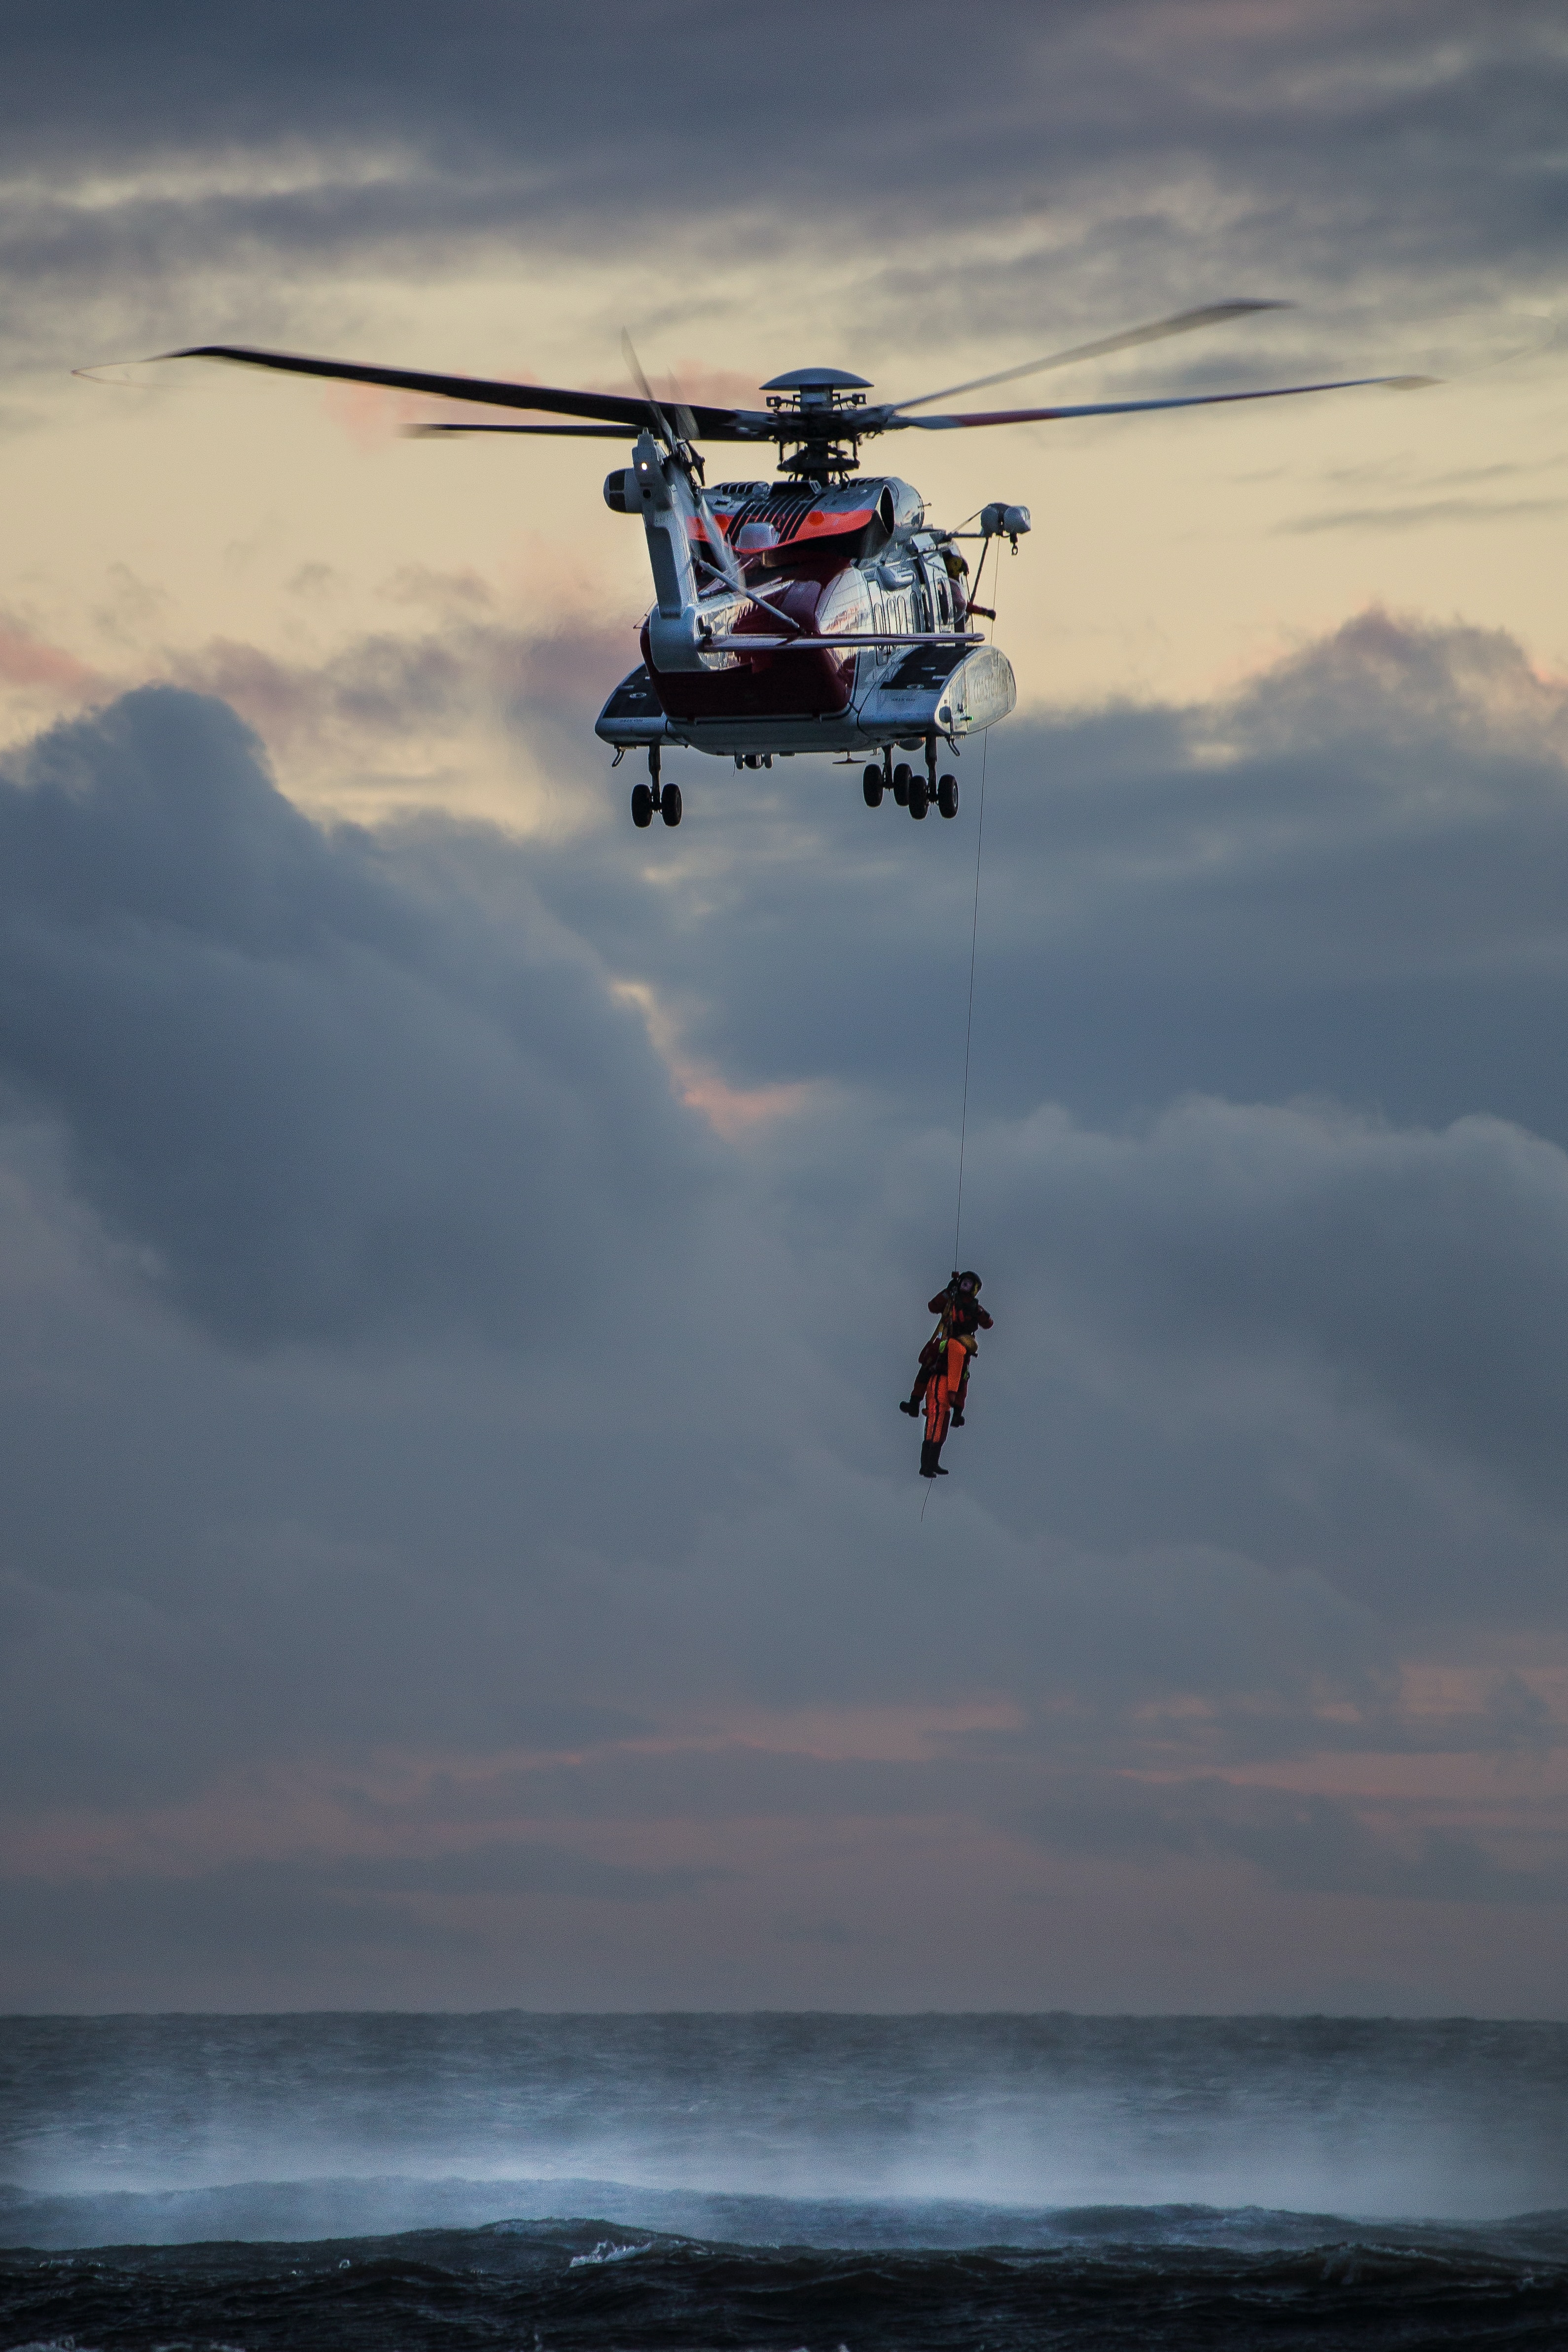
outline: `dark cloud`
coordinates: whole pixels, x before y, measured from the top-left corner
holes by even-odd
[[[321,832],[277,793],[257,744],[221,706],[164,688],[142,691],[46,738],[0,781],[0,1068],[20,1097],[58,1116],[80,1189],[168,1295],[233,1338],[255,1343],[455,1321],[510,1337],[593,1289],[607,1238],[645,1211],[677,1218],[677,1180],[702,1181],[638,1019],[610,1001],[590,958],[539,909],[521,906],[508,938],[477,937],[459,901],[439,916],[398,886],[367,835]]]
[[[1170,1855],[1215,1854],[1245,1860],[1282,1888],[1303,1893],[1456,1904],[1561,1905],[1568,1901],[1568,1849],[1557,1853],[1547,1868],[1500,1862],[1479,1839],[1451,1828],[1368,1821],[1367,1809],[1321,1795],[1239,1788],[1223,1781],[1195,1780],[1162,1788],[1106,1779],[1075,1797],[1067,1792],[1031,1820],[1034,1833],[1057,1851],[1130,1855],[1146,1861]]]
[[[1310,298],[1341,344],[1387,338],[1391,311],[1443,341],[1439,314],[1461,302],[1493,314],[1502,295],[1552,295],[1563,228],[1563,58],[1549,8],[1386,1],[1362,10],[1198,7],[1180,0],[986,8],[964,19],[954,74],[907,87],[901,58],[954,54],[953,19],[931,1],[848,13],[807,0],[783,45],[752,19],[598,0],[571,17],[466,0],[440,21],[401,0],[374,16],[293,10],[217,27],[182,6],[136,11],[79,5],[11,28],[0,114],[13,180],[0,259],[26,299],[8,327],[19,354],[101,356],[185,340],[321,332],[344,320],[322,289],[348,271],[437,279],[460,259],[544,257],[620,253],[650,218],[672,270],[653,297],[660,315],[711,320],[713,267],[743,253],[756,270],[810,264],[825,231],[858,224],[866,259],[835,330],[894,348],[1133,313],[1150,304],[1250,291]],[[720,110],[699,157],[669,129],[696,77]],[[1005,232],[957,266],[944,240],[973,226]],[[1043,212],[1039,236],[1019,240],[1016,223]]]
[[[1305,1382],[1333,1416],[1414,1437],[1431,1461],[1471,1462],[1559,1511],[1568,1114],[1558,1050],[1568,957],[1568,705],[1500,633],[1426,629],[1373,612],[1217,705],[1013,727],[992,748],[971,1102],[971,1251],[1005,1277],[1023,1328],[993,1344],[1029,1349],[1036,1394],[1065,1325],[1077,1349],[1155,1349],[1163,1383],[1177,1358],[1217,1393],[1243,1363]],[[837,1254],[841,1280],[883,1260],[890,1223],[912,1286],[930,1201],[949,1184],[964,1035],[971,868],[950,835],[921,837],[812,777],[730,790],[692,761],[689,895],[646,888],[634,864],[542,851],[534,868],[552,903],[681,1007],[689,1042],[742,1084],[827,1079],[858,1102],[850,1152],[843,1109],[784,1138],[792,1185],[827,1186],[851,1244]],[[1005,1460],[1036,1471],[1045,1444],[1057,1501],[1075,1488],[1074,1444],[1012,1421]],[[1251,1552],[1247,1476],[1234,1490],[1239,1517],[1180,1531]],[[1173,1534],[1164,1454],[1145,1541]],[[1309,1557],[1324,1534],[1315,1505],[1299,1528]],[[1303,1416],[1301,1454],[1321,1442],[1317,1412]],[[1092,1542],[1102,1497],[1080,1528]]]
[[[368,1858],[331,1864],[323,1874],[339,1890],[392,1895],[436,1894],[524,1895],[543,1895],[647,1901],[692,1893],[701,1885],[733,1874],[713,1867],[654,1868],[609,1863],[550,1845],[494,1841],[427,1857]]]
[[[353,637],[325,660],[287,660],[243,642],[217,640],[165,656],[168,682],[225,700],[252,726],[279,757],[302,749],[318,767],[356,761],[458,734],[480,715],[530,746],[551,777],[572,777],[601,765],[591,723],[615,683],[634,665],[637,624],[626,614],[591,621],[567,615],[551,631],[528,631],[510,624],[491,592],[470,576],[439,576],[415,571],[389,583],[386,596],[406,617],[406,626]]]
[[[1047,1122],[1015,1185],[991,1162],[1000,1224],[1020,1226],[1032,1206],[1043,1231],[1028,1255],[1037,1268],[1039,1315],[1092,1328],[1104,1347],[1118,1324],[1199,1379],[1205,1360],[1223,1383],[1240,1363],[1315,1361],[1349,1406],[1384,1403],[1440,1456],[1457,1450],[1538,1490],[1559,1510],[1563,1501],[1559,1437],[1568,1406],[1568,1159],[1560,1149],[1487,1118],[1461,1121],[1442,1134],[1394,1134],[1312,1111],[1258,1112],[1199,1103],[1169,1115],[1137,1140],[1096,1139],[1080,1162],[1071,1133]],[[1132,1204],[1121,1178],[1134,1168]]]
[[[975,1079],[982,1113],[1015,1116],[1047,1099],[1111,1126],[1195,1091],[1242,1100],[1325,1097],[1400,1123],[1440,1126],[1480,1109],[1568,1141],[1568,1108],[1555,1053],[1568,886],[1568,702],[1501,633],[1426,627],[1373,611],[1226,699],[1184,710],[1137,707],[1052,722],[1011,722],[987,751],[987,838],[977,984]],[[737,794],[693,761],[689,782],[703,824],[703,919],[647,893],[615,897],[617,928],[660,926],[647,950],[691,1000],[693,1043],[754,1076],[829,1076],[930,1107],[963,1055],[972,871],[951,834],[912,837],[807,773]],[[573,920],[587,920],[635,877],[574,866],[544,884]],[[745,941],[748,983],[704,989],[702,969]],[[978,805],[980,754],[972,746],[962,770],[969,820]]]
[[[318,1982],[336,1982],[344,1959],[366,1970],[373,1985],[384,1969],[447,1963],[475,1942],[515,1935],[522,1905],[536,1922],[557,1908],[628,1903],[640,1909],[692,1896],[732,1874],[711,1867],[653,1869],[608,1863],[544,1845],[497,1845],[426,1861],[338,1858],[327,1864],[254,1859],[175,1876],[153,1872],[114,1877],[12,1877],[0,1882],[0,1921],[13,1955],[13,1981],[73,1983],[79,1999],[92,2006],[88,1977],[59,1969],[59,1954],[95,1947],[113,1953],[113,1978],[126,1988],[157,1971],[194,1990],[205,1973],[258,1999],[279,1971],[315,1973]]]
[[[895,1843],[941,1824],[1135,1868],[1222,1866],[1284,1893],[1543,1910],[1561,1896],[1551,1804],[1464,1810],[1256,1789],[1247,1771],[1321,1756],[1500,1760],[1529,1775],[1559,1736],[1542,1692],[1488,1649],[1561,1626],[1568,1157],[1558,1066],[1567,856],[1562,698],[1503,638],[1368,616],[1215,703],[1005,730],[991,751],[964,1237],[996,1309],[951,1480],[920,1525],[910,1426],[894,1411],[951,1239],[975,812],[934,831],[868,813],[833,770],[743,777],[684,760],[691,818],[678,835],[633,834],[616,787],[589,783],[569,841],[440,824],[324,829],[280,797],[255,740],[221,704],[174,687],[136,694],[41,739],[0,782],[0,972],[8,1115],[0,1159],[2,1737],[18,1837],[79,1812],[123,1859],[106,1879],[68,1842],[47,1899],[24,1859],[13,1905],[39,1954],[123,1912],[129,1982],[163,1981],[179,1940],[302,1987],[329,1949],[391,1987],[463,1951],[470,1906],[750,1901],[724,1839],[805,1838],[847,1822]],[[271,680],[277,709],[379,728],[453,691],[422,638]],[[795,1109],[710,1136],[616,988],[646,989],[669,1052],[743,1102],[779,1079],[808,1084]],[[821,1752],[790,1710],[962,1709],[978,1692],[1003,1712]],[[212,1864],[230,1820],[292,1821],[296,1784],[310,1855]],[[806,1872],[767,1895],[769,1919],[862,1923]],[[1424,1711],[1402,1679],[1425,1643],[1469,1662],[1465,1688]],[[689,1842],[608,1863],[590,1844],[674,1822]],[[190,1835],[204,1856],[171,1871],[144,1844]]]
[[[12,1074],[63,1118],[79,1178],[94,1202],[198,1312],[256,1337],[344,1333],[411,1316],[510,1330],[534,1272],[527,1235],[552,1231],[585,1271],[650,1186],[689,1184],[702,1150],[608,981],[652,983],[694,1054],[740,1090],[804,1079],[835,1087],[747,1168],[744,1217],[826,1207],[838,1234],[816,1271],[861,1290],[877,1346],[887,1251],[913,1265],[921,1223],[900,1196],[940,1187],[947,1142],[914,1140],[954,1108],[963,1037],[966,831],[923,837],[868,816],[826,776],[731,784],[689,764],[695,824],[648,864],[633,835],[519,848],[455,828],[326,836],[282,803],[230,724],[187,698],[164,696],[51,738],[8,794]],[[1008,1277],[1036,1335],[1066,1320],[1099,1345],[1169,1348],[1211,1366],[1259,1360],[1352,1391],[1444,1453],[1457,1447],[1556,1503],[1565,1119],[1557,1058],[1568,847],[1562,699],[1500,636],[1416,630],[1373,614],[1216,709],[1117,714],[999,737],[991,790],[973,1087],[976,1217],[1007,1232]],[[290,688],[318,718],[369,674],[387,724],[428,696],[428,662],[383,647]],[[537,1207],[495,1177],[527,1165],[542,1189]],[[1184,1528],[1249,1551],[1255,1530]],[[1014,1125],[1043,1098],[1061,1113]]]

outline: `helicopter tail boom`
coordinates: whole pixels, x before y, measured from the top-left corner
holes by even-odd
[[[662,671],[700,669],[707,636],[702,627],[704,599],[699,588],[693,550],[694,540],[706,538],[706,527],[693,488],[677,457],[663,455],[652,433],[645,430],[636,443],[626,485],[628,494],[634,488],[644,521],[657,604],[648,618],[649,645],[656,665]],[[732,600],[726,584],[718,601],[727,606]]]
[[[644,432],[634,447],[631,471],[643,516],[659,616],[674,620],[697,601],[694,567],[691,560],[686,508],[692,503],[679,495],[684,487],[678,471],[667,466],[651,434]]]

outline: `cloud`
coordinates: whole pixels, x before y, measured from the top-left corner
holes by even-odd
[[[1310,297],[1362,340],[1399,316],[1433,318],[1464,301],[1494,314],[1499,294],[1552,294],[1563,219],[1558,151],[1564,67],[1551,10],[1533,5],[1492,14],[1394,0],[1359,12],[1157,5],[997,6],[964,24],[963,76],[895,110],[866,104],[888,71],[888,14],[806,5],[783,53],[747,17],[714,21],[671,6],[650,40],[646,11],[599,0],[566,27],[536,6],[502,17],[472,0],[450,12],[438,45],[409,0],[395,0],[367,44],[354,26],[295,12],[288,26],[193,30],[184,7],[135,22],[94,4],[54,12],[16,37],[0,109],[11,178],[0,259],[28,307],[12,331],[30,357],[151,350],[192,338],[259,339],[332,325],[331,281],[513,272],[524,252],[536,279],[564,258],[606,260],[623,247],[627,219],[651,206],[660,221],[659,274],[642,297],[653,318],[699,322],[736,306],[735,264],[816,294],[816,310],[904,351],[1080,321],[1235,289]],[[727,103],[699,173],[663,126],[697,70]],[[949,38],[949,16],[920,0],[900,16],[900,38],[932,54]],[[759,160],[740,128],[760,106],[791,131]],[[933,151],[964,168],[930,172]],[[862,232],[846,257],[845,220]]]
[[[43,466],[17,447],[20,510],[42,516],[0,627],[0,673],[21,711],[82,711],[0,761],[0,1719],[8,1997],[30,2000],[851,2000],[1165,1997],[1178,1944],[1203,1994],[1392,1977],[1448,1998],[1429,1906],[1475,1940],[1466,1999],[1560,2004],[1568,1192],[1568,689],[1509,635],[1371,607],[1224,691],[1018,717],[963,761],[963,821],[918,828],[862,808],[852,773],[795,761],[758,776],[682,757],[682,831],[634,836],[589,729],[629,652],[636,550],[573,534],[563,592],[555,482],[476,573],[458,488],[442,563],[365,595],[369,467],[316,542],[215,540],[181,572],[225,583],[193,625],[115,565],[106,523],[174,545],[158,408],[62,378],[73,363],[218,339],[603,378],[625,317],[653,367],[735,389],[793,356],[839,358],[905,394],[1190,301],[1280,294],[1300,307],[1105,370],[1127,392],[1408,367],[1449,373],[1550,341],[1563,246],[1564,47],[1554,11],[1416,0],[1259,9],[1241,0],[836,10],[805,0],[782,47],[757,17],[596,0],[570,16],[459,0],[444,14],[282,9],[224,21],[75,0],[10,28],[1,100],[6,427],[50,427]],[[1497,430],[1475,385],[1369,418],[1365,473],[1277,494],[1300,612],[1343,611],[1317,570],[1363,533],[1374,583],[1422,531],[1552,509],[1551,428],[1512,409],[1507,482],[1453,436]],[[970,1418],[923,1518],[903,1392],[949,1248],[966,1074],[964,1254],[994,1305]],[[528,825],[313,822],[289,793],[356,809],[499,768]],[[965,1061],[975,809],[986,788],[973,1060]],[[246,393],[214,377],[183,499]],[[270,461],[325,482],[276,386]],[[86,623],[51,567],[110,567]],[[899,53],[958,61],[889,105]],[[1237,1974],[1237,1903],[1261,1957]],[[1069,677],[1021,645],[1020,677]]]
[[[51,1968],[50,1952],[97,1945],[114,1953],[113,1974],[122,1986],[159,1970],[194,1986],[205,1971],[255,1999],[279,1970],[314,1974],[318,1982],[342,1982],[337,1972],[351,1954],[371,1985],[401,1968],[439,1965],[479,1943],[504,1946],[525,1919],[535,1930],[559,1907],[628,1904],[638,1909],[689,1898],[732,1874],[712,1866],[656,1869],[616,1864],[544,1845],[492,1845],[427,1860],[245,1861],[200,1873],[0,1879],[0,1911],[17,1971],[41,1983]],[[89,1979],[70,1973],[84,1992]]]
[[[295,811],[271,782],[258,745],[222,706],[170,689],[147,689],[45,738],[0,780],[0,1069],[19,1096],[58,1118],[80,1190],[165,1294],[230,1337],[250,1344],[453,1322],[510,1337],[561,1307],[569,1264],[576,1294],[591,1292],[610,1236],[651,1209],[675,1230],[682,1181],[700,1185],[700,1156],[684,1136],[638,1023],[614,1001],[585,954],[539,908],[522,908],[506,942],[489,929],[479,942],[460,902],[440,915],[397,884],[368,835],[321,830]]]
[[[132,693],[41,738],[0,773],[0,1370],[9,1462],[0,1490],[7,1878],[34,1986],[122,1907],[123,1973],[84,1958],[75,1999],[132,1998],[213,1969],[233,2000],[364,1995],[516,1998],[510,1906],[525,1906],[545,1993],[579,1979],[571,1915],[670,1920],[670,1999],[697,1952],[762,1934],[803,1999],[875,1966],[889,1887],[974,1885],[1013,1914],[1058,1867],[1121,1873],[1107,1938],[1175,1881],[1256,1888],[1286,1966],[1289,1905],[1350,1894],[1380,1918],[1434,1901],[1549,1920],[1558,1890],[1568,1136],[1552,1055],[1563,1016],[1563,692],[1503,637],[1369,614],[1212,701],[1016,723],[991,751],[963,1244],[995,1309],[950,1480],[921,1520],[910,1425],[896,1412],[951,1235],[974,834],[883,823],[826,773],[693,780],[691,824],[655,841],[588,814],[569,838],[435,822],[323,826],[278,792],[258,740],[221,702],[178,686]],[[422,627],[404,675],[396,645],[288,672],[284,702],[352,735],[427,690]]]
[[[1487,525],[1515,517],[1539,518],[1562,513],[1568,503],[1562,499],[1535,499],[1514,500],[1463,499],[1433,499],[1385,506],[1332,509],[1304,516],[1279,527],[1282,534],[1300,536],[1342,530],[1360,531],[1419,530],[1434,524],[1469,523]]]
[[[1184,710],[1155,704],[1010,725],[990,747],[971,1108],[1016,1118],[1046,1099],[1109,1125],[1194,1091],[1242,1101],[1321,1096],[1403,1122],[1440,1126],[1479,1108],[1568,1141],[1568,1113],[1552,1042],[1560,1019],[1568,849],[1568,699],[1502,632],[1436,628],[1373,610],[1228,694]],[[664,918],[664,968],[694,995],[692,1042],[772,1081],[829,1074],[940,1112],[963,1067],[972,881],[946,845],[920,857],[887,817],[777,786],[769,800],[781,831],[758,871],[756,820],[737,820],[709,853],[721,866],[698,928],[669,908],[626,909],[629,920]],[[747,935],[752,985],[701,992],[700,961]],[[807,903],[785,912],[807,856],[823,861]]]
[[[1522,1867],[1501,1861],[1478,1839],[1446,1826],[1368,1821],[1355,1805],[1320,1795],[1242,1789],[1223,1781],[1199,1780],[1162,1788],[1133,1781],[1102,1780],[1074,1797],[1067,1793],[1032,1817],[1033,1832],[1056,1850],[1155,1860],[1174,1855],[1217,1854],[1245,1860],[1282,1888],[1301,1893],[1454,1904],[1552,1905],[1568,1904],[1568,1848],[1559,1853],[1549,1867]]]
[[[323,764],[363,756],[367,745],[391,750],[413,740],[426,747],[484,710],[520,737],[548,734],[552,753],[583,758],[584,717],[593,718],[615,684],[635,665],[635,626],[628,614],[589,620],[565,614],[552,631],[535,632],[508,625],[481,583],[414,573],[396,582],[392,592],[409,612],[415,627],[355,635],[323,657],[284,659],[245,642],[217,640],[166,656],[169,683],[225,701],[257,730],[276,755],[305,751]]]
[[[1256,1109],[1195,1102],[1166,1114],[1140,1138],[1080,1138],[1050,1117],[1040,1121],[1011,1170],[990,1161],[1000,1223],[1021,1231],[1031,1209],[1041,1236],[1031,1252],[1046,1295],[1036,1303],[1043,1320],[1083,1319],[1103,1347],[1118,1328],[1182,1363],[1191,1383],[1206,1360],[1218,1370],[1304,1357],[1363,1400],[1388,1406],[1440,1455],[1458,1448],[1563,1505],[1560,1433],[1568,1404],[1568,1154],[1500,1121],[1471,1118],[1439,1134],[1389,1130],[1315,1109]]]

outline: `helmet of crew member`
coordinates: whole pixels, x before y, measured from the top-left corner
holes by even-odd
[[[981,1277],[972,1270],[962,1273],[958,1277],[958,1286],[960,1289],[965,1289],[977,1294],[982,1286]]]

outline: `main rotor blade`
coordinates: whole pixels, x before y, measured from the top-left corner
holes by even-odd
[[[623,328],[621,339],[623,355],[628,369],[638,387],[657,432],[672,449],[677,437],[654,394],[627,331]]]
[[[627,331],[623,330],[622,338],[623,353],[629,370],[668,439],[672,439],[665,412],[657,402]],[[700,436],[695,411],[678,397],[670,404],[668,413],[673,418],[676,431],[681,438],[690,441]]]
[[[826,635],[801,635],[792,638],[778,638],[760,634],[717,635],[699,641],[700,651],[768,652],[836,651],[847,648],[935,646],[951,646],[980,645],[986,641],[980,633],[943,632],[912,633],[886,632],[880,633],[836,633]]]
[[[641,425],[492,424],[426,422],[405,427],[409,437],[432,437],[469,435],[538,436],[563,437],[605,437],[624,441],[635,438]]]
[[[1243,315],[1295,306],[1275,300],[1235,300],[1192,310],[1071,349],[933,393],[891,404],[892,414],[1018,379],[1030,374],[1099,357],[1129,348],[1229,321]]]
[[[644,402],[624,395],[358,364],[246,347],[197,346],[160,355],[163,359],[206,359],[305,376],[361,383],[479,404],[563,414],[629,427],[633,436],[647,423]],[[752,437],[734,432],[742,413],[732,409],[699,407],[692,412],[700,435],[711,437]]]
[[[695,412],[684,405],[677,407],[677,427],[673,430],[652,391],[627,331],[622,330],[622,347],[626,364],[645,398],[650,415],[673,456],[679,456],[714,560],[709,564],[731,590],[743,591],[744,579],[738,562],[709,505],[701,479],[700,461],[693,460],[689,446],[681,449],[698,432]]]
[[[624,441],[634,440],[647,425],[647,417],[640,415],[636,421],[621,425],[572,425],[459,423],[425,422],[414,424],[403,428],[409,438],[469,435],[514,435],[563,437],[604,437]],[[700,430],[696,438],[733,442],[752,442],[759,436],[754,430],[728,425]]]
[[[892,416],[884,429],[912,428],[940,430],[1124,414],[1269,399],[1344,389],[1377,386],[1404,391],[1423,388],[1439,380],[1423,376],[1385,376],[1248,391],[994,412],[968,413],[931,417]]]
[[[737,558],[710,508],[700,480],[694,473],[689,483],[715,560],[712,566],[733,592],[747,593],[744,576]]]

